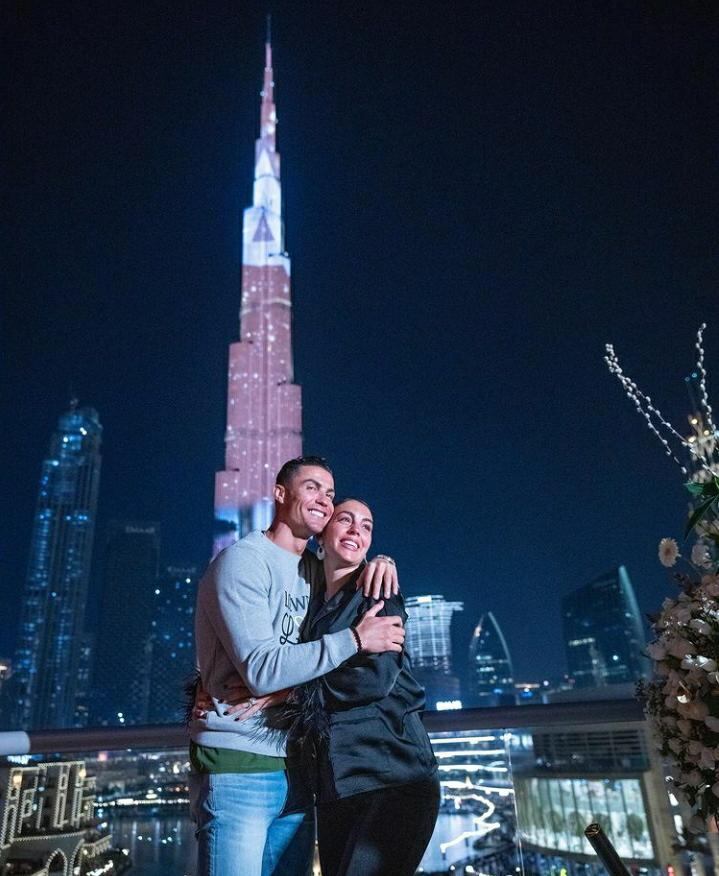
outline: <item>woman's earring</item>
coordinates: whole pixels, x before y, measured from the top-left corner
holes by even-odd
[[[325,557],[325,551],[324,547],[322,543],[318,542],[318,547],[316,553],[316,555],[319,560],[323,560]]]

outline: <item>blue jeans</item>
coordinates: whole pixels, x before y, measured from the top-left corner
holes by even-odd
[[[196,876],[310,876],[315,840],[314,814],[310,811],[280,816],[287,793],[287,780],[284,771],[263,773],[231,773],[207,774],[191,773],[189,782],[191,814],[196,825],[198,852]]]

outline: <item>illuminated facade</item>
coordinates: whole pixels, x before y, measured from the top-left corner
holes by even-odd
[[[482,706],[509,705],[515,702],[514,680],[511,657],[503,634],[492,612],[488,612],[481,617],[474,631],[469,648],[469,661],[468,696],[464,698],[464,706]]]
[[[24,728],[70,728],[75,722],[76,697],[93,542],[101,463],[100,449],[102,429],[97,412],[90,408],[78,408],[74,401],[69,411],[61,417],[51,440],[49,454],[42,464],[40,487],[34,519],[18,646],[15,658],[13,685],[17,692],[17,723]]]
[[[253,201],[243,214],[242,293],[240,316],[240,340],[230,345],[228,383],[227,424],[225,436],[225,469],[215,474],[215,553],[253,529],[266,527],[271,517],[274,477],[285,460],[301,455],[302,447],[301,388],[293,382],[293,364],[291,334],[290,261],[285,249],[280,176],[280,157],[276,149],[276,119],[271,44],[267,41],[262,95],[260,138],[256,140]]]
[[[575,688],[600,687],[634,682],[647,673],[647,662],[642,653],[645,643],[643,626],[632,584],[624,566],[620,566],[567,595],[562,600],[562,613],[565,643],[569,674],[574,680]]]
[[[438,702],[458,701],[459,697],[459,681],[453,672],[452,661],[451,622],[454,613],[463,610],[463,602],[447,602],[442,595],[407,597],[406,606],[408,616],[406,646],[411,657],[413,673],[425,688],[428,708],[435,709]]]
[[[675,831],[681,824],[677,809],[667,791],[661,759],[650,744],[644,726],[634,723],[608,725],[594,724],[535,729],[531,734],[519,733],[513,750],[513,769],[519,832],[528,869],[537,872],[555,872],[572,861],[582,862],[591,868],[586,872],[599,874],[604,872],[584,835],[584,829],[590,822],[599,822],[625,863],[633,868],[643,867],[647,873],[665,873],[678,866]]]
[[[112,842],[109,833],[98,831],[94,817],[95,797],[95,778],[87,775],[84,761],[68,761],[60,763],[37,763],[32,766],[0,765],[0,873],[34,876],[85,874],[117,872],[107,857]]]

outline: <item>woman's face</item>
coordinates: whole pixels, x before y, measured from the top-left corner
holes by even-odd
[[[334,512],[323,532],[321,540],[327,557],[334,560],[340,560],[342,565],[358,565],[364,560],[372,541],[373,521],[370,509],[359,500],[346,500],[335,507]]]

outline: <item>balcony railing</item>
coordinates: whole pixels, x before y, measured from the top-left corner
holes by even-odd
[[[677,874],[687,870],[676,850],[676,820],[679,815],[666,790],[662,766],[653,751],[639,702],[629,699],[427,712],[424,719],[438,760],[443,796],[437,829],[423,862],[424,873],[472,872],[495,876],[511,873],[581,872],[587,876],[601,876],[605,873],[583,831],[590,822],[599,822],[624,862],[632,869],[659,876],[671,866]],[[156,876],[192,873],[193,829],[188,817],[186,774],[188,767],[186,728],[178,724],[0,733],[0,756],[28,756],[32,762],[82,758],[97,782],[98,812],[118,852],[133,860],[136,872]]]

